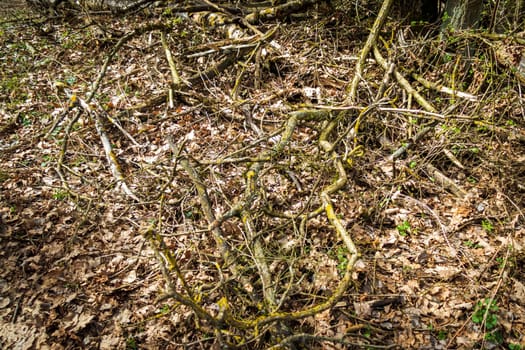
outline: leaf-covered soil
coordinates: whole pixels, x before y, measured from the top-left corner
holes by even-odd
[[[402,25],[391,18],[383,30],[379,50],[436,110],[426,114],[413,96],[374,59],[367,59],[356,98],[348,102],[345,90],[354,75],[356,63],[378,8],[363,8],[349,15],[330,14],[331,8],[321,5],[280,21],[267,21],[256,26],[264,33],[277,29],[273,37],[256,45],[215,76],[200,74],[228,55],[219,51],[222,31],[184,19],[172,20],[166,38],[181,79],[202,78],[168,94],[173,82],[159,30],[146,30],[123,44],[103,71],[104,62],[122,37],[139,27],[171,17],[167,11],[149,10],[117,18],[103,14],[44,17],[16,4],[2,8],[0,39],[0,349],[62,348],[139,349],[227,348],[283,348],[516,349],[525,348],[525,98],[515,73],[496,59],[502,47],[525,52],[518,44],[459,33],[453,40],[441,41],[424,29]],[[464,97],[425,88],[410,75],[414,72],[433,82],[467,93]],[[348,269],[350,283],[331,307],[300,316],[300,312],[322,304],[336,293]],[[290,136],[285,133],[295,111],[332,110],[328,119],[317,114],[298,120]],[[349,267],[353,255],[333,222],[340,223],[357,247],[358,259]],[[198,190],[204,187],[216,223],[210,221]],[[98,122],[109,139],[115,158],[106,156]],[[103,77],[94,98],[82,107],[99,76]],[[345,174],[344,186],[332,192],[327,189]],[[327,195],[336,215],[323,215]],[[125,180],[117,180],[111,166],[118,163]],[[470,60],[461,59],[466,46],[476,51]],[[334,130],[323,136],[330,119],[336,118]],[[264,265],[272,283],[264,286]],[[213,235],[218,225],[224,242]],[[334,150],[322,147],[326,136]],[[271,306],[270,288],[277,296]]]

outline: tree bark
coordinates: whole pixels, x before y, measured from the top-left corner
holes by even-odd
[[[447,0],[443,17],[442,32],[449,30],[474,29],[479,28],[481,13],[483,6],[483,0]]]

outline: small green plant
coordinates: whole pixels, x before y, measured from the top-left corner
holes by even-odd
[[[485,339],[489,341],[494,343],[499,344],[503,343],[503,336],[501,332],[499,331],[495,331],[493,332],[488,333],[485,335]]]
[[[172,24],[175,26],[179,25],[183,23],[182,17],[178,16],[172,18]]]
[[[486,219],[485,218],[482,222],[482,228],[488,233],[492,233],[494,229],[494,227],[490,221]]]
[[[132,337],[128,337],[126,340],[126,349],[133,350],[139,349],[135,339]]]
[[[41,166],[44,167],[46,167],[52,159],[52,157],[48,155],[44,155],[42,158]]]
[[[461,133],[461,129],[459,127],[455,126],[448,125],[444,125],[440,128],[444,131],[449,131],[455,134],[459,134]],[[455,147],[461,147],[456,145],[455,145]]]
[[[499,308],[494,300],[489,298],[485,298],[484,300],[479,301],[476,305],[475,310],[472,316],[472,321],[477,324],[482,324],[484,319],[485,318],[485,329],[490,331],[497,327],[498,321],[496,313],[499,309]],[[486,313],[486,319],[485,317]]]
[[[365,327],[367,328],[364,328],[362,335],[366,338],[370,338],[372,334],[371,329],[370,327]]]
[[[483,125],[481,125],[477,127],[477,131],[481,133],[486,132],[488,131],[488,127]]]
[[[428,24],[428,21],[421,20],[417,21],[414,20],[410,22],[410,25],[413,26],[420,26]]]
[[[416,168],[417,164],[418,163],[414,160],[409,163],[409,167],[412,169]]]
[[[74,76],[69,76],[65,78],[66,84],[67,82],[68,86],[70,86],[76,83],[77,82],[77,78]]]
[[[468,240],[464,242],[464,245],[469,248],[476,249],[481,248],[481,246],[477,243],[474,242],[470,240]]]
[[[30,126],[32,124],[31,119],[26,116],[27,115],[23,115],[21,116],[20,117],[20,121],[23,126]]]
[[[479,180],[472,176],[469,176],[467,179],[468,182],[472,184],[476,184],[478,181]]]
[[[446,340],[448,334],[446,330],[442,330],[436,331],[436,330],[432,324],[430,324],[427,326],[427,330],[428,330],[433,334],[435,335],[438,340]]]
[[[508,345],[508,349],[511,350],[522,350],[522,346],[519,344],[509,343]]]
[[[338,247],[337,250],[337,258],[338,262],[337,269],[339,273],[341,276],[345,273],[348,263],[347,253],[347,249],[343,247]]]
[[[52,197],[56,200],[64,200],[67,196],[67,192],[63,190],[55,190]]]
[[[438,330],[437,339],[440,340],[446,340],[448,336],[448,333],[444,330],[440,330],[439,332]]]
[[[448,13],[448,12],[445,11],[443,14],[441,20],[442,18],[442,22],[445,22],[450,21],[451,17]]]
[[[158,315],[159,314],[165,314],[169,312],[170,310],[170,306],[166,304],[161,308],[157,310]]]
[[[454,155],[458,155],[460,152],[462,148],[460,145],[454,145],[451,147],[451,151]]]
[[[504,257],[497,257],[496,260],[497,264],[498,262],[498,267],[501,269],[502,268],[506,265],[506,261]]]
[[[404,237],[405,236],[407,236],[411,231],[411,226],[409,222],[405,220],[402,224],[396,226],[396,228],[399,234]]]

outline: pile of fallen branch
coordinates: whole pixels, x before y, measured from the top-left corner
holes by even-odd
[[[381,34],[392,0],[384,1],[366,42],[355,61],[351,76],[343,85],[344,96],[334,104],[310,103],[261,112],[257,106],[267,102],[244,99],[241,85],[249,71],[252,87],[264,87],[269,73],[262,71],[285,53],[277,40],[279,24],[260,29],[258,22],[278,18],[313,5],[316,1],[292,1],[269,7],[231,8],[204,1],[205,5],[190,7],[170,5],[162,10],[159,19],[120,36],[106,56],[97,77],[85,95],[67,91],[68,105],[47,131],[46,137],[59,137],[63,145],[55,167],[65,189],[80,201],[88,198],[74,189],[85,175],[69,164],[71,154],[70,141],[80,118],[87,118],[99,137],[112,178],[112,187],[122,191],[121,203],[155,213],[143,221],[133,219],[150,245],[165,282],[165,289],[158,302],[174,301],[174,309],[185,307],[195,313],[197,329],[205,333],[212,332],[221,345],[242,346],[257,342],[263,346],[283,347],[302,341],[315,341],[310,334],[294,335],[294,326],[303,319],[333,308],[350,290],[358,275],[355,268],[360,255],[348,226],[338,202],[352,188],[348,184],[349,174],[368,150],[362,126],[382,115],[395,115],[416,121],[418,128],[405,142],[393,146],[393,153],[376,162],[385,178],[398,176],[397,161],[417,143],[439,132],[439,128],[452,119],[474,123],[469,117],[453,112],[465,101],[478,101],[477,94],[433,83],[420,76],[409,76],[396,65],[396,57]],[[109,108],[101,99],[111,81],[107,71],[125,47],[148,37],[158,37],[170,81],[163,90],[124,111]],[[227,119],[234,130],[243,130],[249,136],[243,144],[220,144],[221,150],[199,145],[191,131],[178,139],[163,133],[158,145],[164,151],[151,162],[141,161],[140,153],[151,149],[140,133],[147,126],[172,125],[189,115],[198,116],[205,111]],[[312,263],[320,254],[330,261],[328,250],[341,250],[339,274],[322,280]],[[425,172],[443,189],[463,199],[467,192],[429,161],[425,165]],[[222,39],[192,45],[190,40],[183,41],[180,34],[184,26],[202,26]],[[460,101],[448,110],[442,112],[427,97],[433,89]],[[230,82],[229,101],[219,101],[214,85],[224,86],[225,80]],[[206,253],[190,252],[200,244],[178,246],[182,241],[206,240]],[[117,143],[110,131],[137,152],[129,156],[115,147]],[[374,346],[363,340],[356,340],[350,334],[347,338],[317,340]],[[312,236],[321,236],[330,249],[313,252]],[[372,88],[367,75],[367,69],[382,78]],[[267,101],[276,102],[290,91],[277,91]],[[121,163],[127,159],[136,166],[125,171]],[[444,153],[453,163],[462,164],[452,153]],[[144,121],[133,133],[125,125],[139,124]],[[174,52],[182,41],[187,45],[182,51]],[[370,57],[375,58],[374,67],[367,66]],[[174,222],[183,227],[173,233]],[[446,238],[447,230],[436,220]],[[157,119],[149,121],[149,114],[156,115]]]

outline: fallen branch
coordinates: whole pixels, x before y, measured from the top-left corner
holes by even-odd
[[[118,159],[113,150],[113,148],[105,130],[102,120],[98,113],[92,110],[88,103],[82,99],[78,98],[79,105],[85,113],[89,116],[94,119],[95,123],[95,127],[100,138],[104,149],[105,154],[107,159],[112,173],[117,182],[122,188],[125,194],[126,194],[131,198],[138,202],[140,202],[139,198],[134,194],[128,186],[126,182],[119,163]]]
[[[437,113],[437,109],[431,104],[418,92],[414,89],[408,81],[395,67],[393,72],[396,79],[401,86],[406,90],[408,94],[412,95],[419,104],[428,112]],[[383,57],[380,52],[378,48],[374,44],[373,50],[374,56],[376,60],[381,66],[385,70],[391,69],[388,64],[388,63]]]
[[[427,80],[421,76],[417,74],[413,73],[412,76],[414,78],[425,87],[428,89],[432,89],[440,92],[448,94],[454,97],[462,98],[473,102],[478,101],[478,97],[474,95],[453,89]]]
[[[394,0],[384,0],[375,21],[370,33],[364,46],[361,52],[358,60],[356,66],[353,79],[351,83],[347,88],[347,98],[351,103],[355,100],[357,92],[357,87],[359,82],[362,78],[363,70],[363,66],[370,51],[374,47],[376,43],[379,32],[383,26],[387,17],[389,10]],[[388,68],[384,70],[388,70]]]

